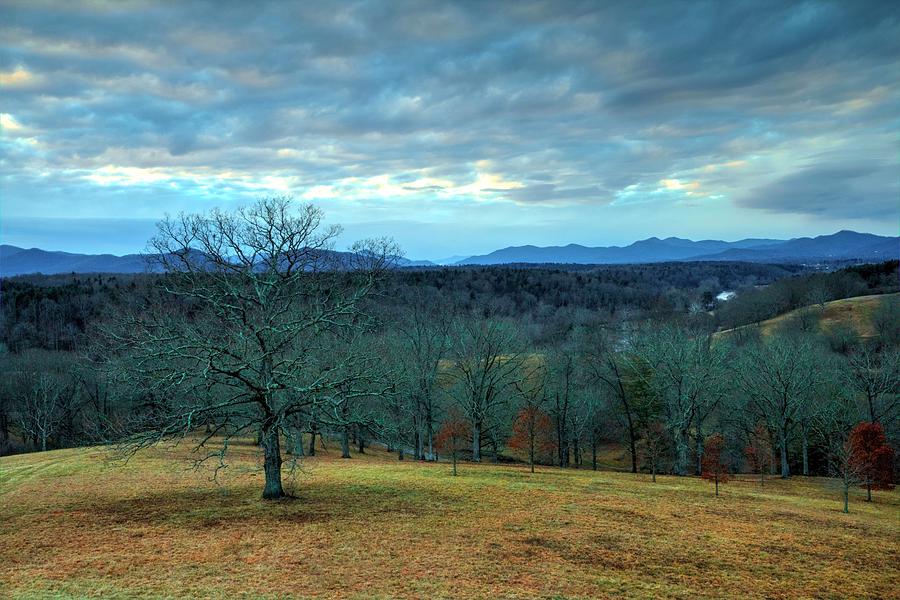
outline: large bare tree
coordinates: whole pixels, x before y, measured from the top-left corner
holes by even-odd
[[[222,448],[206,456],[223,456],[230,436],[254,434],[262,451],[265,476],[264,499],[283,498],[281,438],[291,434],[290,424],[313,412],[337,429],[345,425],[346,407],[353,398],[367,397],[383,389],[383,371],[360,338],[368,333],[373,321],[362,311],[362,302],[397,252],[392,242],[383,239],[357,244],[351,252],[339,253],[332,248],[340,228],[324,226],[322,211],[311,205],[295,206],[289,198],[269,198],[229,213],[217,209],[205,214],[185,214],[162,221],[148,249],[163,272],[156,295],[109,332],[120,348],[127,373],[147,383],[163,399],[132,426],[130,450],[192,433],[198,426],[212,424],[197,445],[203,445],[215,436],[224,436]]]

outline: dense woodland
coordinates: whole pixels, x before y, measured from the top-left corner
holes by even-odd
[[[348,458],[374,444],[396,451],[400,459],[517,460],[579,468],[617,468],[683,474],[744,472],[840,476],[847,486],[863,483],[876,489],[887,484],[895,465],[882,459],[877,470],[863,473],[845,456],[854,426],[872,422],[895,447],[900,437],[900,306],[895,295],[871,315],[874,333],[864,337],[847,325],[822,332],[817,324],[826,301],[898,291],[898,261],[823,271],[802,266],[686,262],[648,265],[394,269],[383,259],[396,251],[385,242],[358,249],[359,266],[335,268],[310,248],[326,248],[334,232],[321,230],[320,215],[308,206],[296,217],[283,202],[266,201],[238,217],[188,217],[165,223],[155,241],[165,275],[32,276],[2,280],[0,320],[0,453],[11,453],[109,442],[131,449],[191,434],[206,442],[200,460],[224,462],[229,438],[255,438],[267,473],[266,497],[279,496],[282,460],[292,461],[334,442]],[[770,335],[761,336],[757,323],[799,308]],[[622,462],[603,465],[599,452],[611,448],[621,449]],[[729,301],[715,299],[721,291],[737,292]]]

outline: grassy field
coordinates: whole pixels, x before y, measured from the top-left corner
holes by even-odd
[[[872,322],[872,318],[876,310],[885,302],[900,302],[900,292],[891,294],[860,296],[827,302],[822,308],[816,305],[795,310],[761,322],[759,325],[753,324],[723,331],[716,335],[723,335],[735,331],[748,328],[759,328],[764,336],[772,335],[787,321],[797,317],[800,310],[811,310],[817,321],[818,330],[823,333],[827,333],[837,325],[850,327],[862,338],[872,338],[876,333]]]
[[[700,598],[900,598],[900,492],[878,492],[872,504],[855,495],[849,515],[842,514],[838,491],[819,479],[770,480],[762,489],[756,481],[744,478],[724,485],[717,499],[710,483],[694,478],[661,477],[655,485],[644,475],[541,468],[532,476],[525,467],[461,464],[460,477],[450,477],[447,464],[419,464],[379,452],[342,461],[336,452],[306,460],[293,482],[294,500],[267,503],[260,500],[262,480],[253,446],[236,447],[230,466],[217,484],[209,480],[210,471],[190,471],[189,448],[145,450],[126,465],[110,464],[104,450],[67,450],[0,458],[0,595],[16,598],[144,597],[497,598],[610,598],[633,597]]]

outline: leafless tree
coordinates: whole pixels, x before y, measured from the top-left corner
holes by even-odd
[[[635,388],[634,383],[637,378],[632,368],[631,361],[627,361],[610,334],[599,328],[583,328],[578,335],[583,374],[589,385],[604,389],[605,396],[615,401],[625,422],[632,473],[637,473],[638,467],[639,407],[639,399],[634,397]]]
[[[264,499],[284,497],[281,475],[282,461],[281,436],[291,434],[288,425],[296,415],[315,413],[320,422],[326,418],[334,428],[347,424],[344,406],[355,398],[368,396],[383,389],[383,369],[362,340],[373,323],[360,305],[398,251],[390,240],[377,240],[358,244],[348,253],[336,253],[332,247],[340,228],[323,226],[321,210],[309,205],[297,207],[287,198],[269,198],[233,212],[214,210],[205,214],[184,214],[163,220],[149,246],[150,255],[164,272],[156,295],[107,332],[121,354],[127,376],[137,375],[167,400],[157,409],[132,424],[128,450],[187,435],[206,422],[213,425],[197,446],[202,446],[216,436],[225,436],[223,448],[208,456],[223,456],[230,436],[254,433],[262,450],[265,476]]]
[[[744,347],[743,360],[735,364],[733,371],[736,381],[748,399],[752,410],[776,432],[780,454],[781,476],[786,479],[791,475],[788,459],[788,445],[792,432],[806,414],[809,402],[813,401],[819,378],[821,357],[807,336],[777,336],[764,342]]]
[[[674,472],[680,475],[687,475],[690,458],[690,437],[693,426],[695,435],[701,438],[704,421],[718,405],[727,392],[727,348],[724,344],[714,343],[710,335],[701,331],[690,331],[674,325],[647,328],[632,339],[631,347],[623,355],[630,361],[634,372],[645,379],[649,389],[661,402],[665,423],[671,434],[674,446]],[[702,458],[702,445],[698,443],[698,459]]]
[[[11,397],[13,421],[17,424],[24,438],[31,440],[34,446],[42,451],[48,450],[50,439],[58,436],[66,423],[70,425],[79,409],[80,397],[76,380],[71,373],[72,363],[63,353],[38,350],[30,350],[15,357],[6,374],[7,380],[4,392]]]
[[[844,371],[844,379],[847,386],[859,394],[864,399],[869,421],[891,425],[900,415],[900,352],[889,348],[879,348],[865,344],[850,354],[847,361],[847,367]]]
[[[456,403],[470,421],[472,441],[472,460],[481,461],[482,437],[489,427],[496,425],[494,418],[501,407],[507,400],[513,383],[521,373],[521,367],[525,357],[520,348],[518,332],[512,325],[499,319],[469,317],[458,319],[452,329],[449,352],[451,364],[447,372],[450,382],[449,391]]]
[[[400,358],[403,389],[412,402],[412,412],[416,458],[434,460],[435,455],[434,446],[435,425],[437,417],[436,401],[441,373],[440,362],[448,349],[450,320],[446,311],[434,298],[428,299],[418,290],[406,312],[400,318],[396,328]]]

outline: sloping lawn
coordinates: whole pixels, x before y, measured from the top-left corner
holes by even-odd
[[[712,484],[695,478],[660,477],[655,485],[644,475],[541,468],[532,476],[525,467],[461,464],[459,477],[450,477],[447,464],[421,464],[377,452],[341,461],[337,451],[304,460],[292,483],[296,499],[271,503],[260,500],[262,478],[253,446],[238,446],[218,483],[209,480],[211,470],[191,471],[188,446],[144,451],[125,465],[108,462],[108,453],[99,449],[55,451],[0,459],[0,597],[33,598],[295,597],[300,598],[725,598],[900,598],[900,493],[878,491],[872,504],[855,495],[849,515],[842,514],[838,490],[817,479],[768,480],[763,488],[749,477],[722,485],[722,497],[714,498]]]

